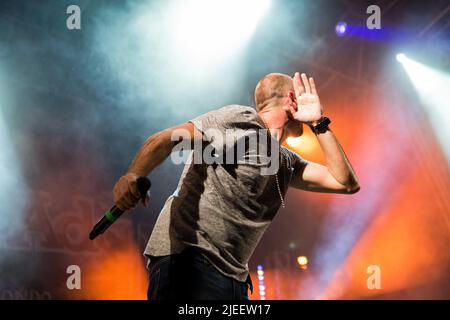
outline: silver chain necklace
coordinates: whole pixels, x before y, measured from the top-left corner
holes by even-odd
[[[285,208],[285,202],[283,197],[282,194],[281,190],[278,176],[278,172],[275,174],[276,183],[279,195],[281,202],[282,208]],[[271,135],[271,131],[265,120],[261,117],[260,117],[262,120],[265,126]],[[281,166],[283,166],[284,160],[283,155],[281,158]],[[277,170],[279,171],[281,170]]]

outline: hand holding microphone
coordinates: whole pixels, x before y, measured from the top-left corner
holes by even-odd
[[[150,189],[151,183],[147,177],[139,177],[136,175],[128,172],[126,175],[122,176],[116,184],[113,191],[113,196],[115,204],[112,208],[108,210],[105,214],[97,223],[89,234],[89,239],[92,240],[101,234],[115,222],[125,211],[136,207],[136,206],[141,200],[145,208],[148,204],[149,200],[148,190]]]
[[[121,177],[115,185],[113,191],[113,200],[117,207],[124,211],[135,208],[137,204],[141,201],[144,207],[147,207],[149,201],[149,197],[147,193],[148,190],[145,190],[144,195],[141,194],[138,185],[139,176],[133,173],[127,173]]]

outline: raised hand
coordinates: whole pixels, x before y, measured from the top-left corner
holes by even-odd
[[[291,115],[294,120],[308,124],[314,124],[322,118],[322,112],[323,112],[319,97],[316,88],[314,80],[312,77],[308,79],[306,74],[302,73],[301,76],[297,71],[294,76],[293,82],[295,93],[295,98],[297,105],[297,109],[289,105],[289,111]]]

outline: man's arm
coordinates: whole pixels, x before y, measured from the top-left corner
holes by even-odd
[[[290,184],[297,188],[310,191],[336,193],[354,194],[360,189],[358,179],[350,163],[336,137],[330,129],[324,132],[316,134],[318,140],[326,159],[326,166],[310,162],[298,174]],[[322,115],[322,109],[313,78],[307,78],[305,74],[299,75],[297,72],[294,77],[294,87],[296,95],[297,105],[297,110],[292,108],[289,110],[293,118],[297,121],[313,125],[317,124],[317,121],[321,119]]]
[[[360,188],[358,179],[350,163],[332,130],[327,130],[326,132],[317,134],[317,138],[324,153],[326,161],[326,166],[312,162],[308,162],[304,169],[291,181],[291,186],[304,190],[318,192],[335,193],[352,194],[358,192]]]
[[[136,183],[138,177],[143,176],[147,176],[150,172],[164,161],[171,153],[173,148],[180,141],[172,141],[172,134],[176,131],[183,134],[185,138],[187,136],[193,141],[202,137],[201,133],[196,129],[192,123],[188,122],[183,124],[158,132],[148,138],[137,153],[126,174],[121,177],[115,185],[113,191],[113,198],[116,206],[123,210],[127,210],[136,206],[140,199],[140,195]],[[149,200],[147,196],[143,203],[146,207]]]

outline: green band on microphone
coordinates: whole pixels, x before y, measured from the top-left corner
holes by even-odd
[[[116,218],[110,210],[108,210],[105,214],[106,219],[112,222],[113,222],[117,219]]]

